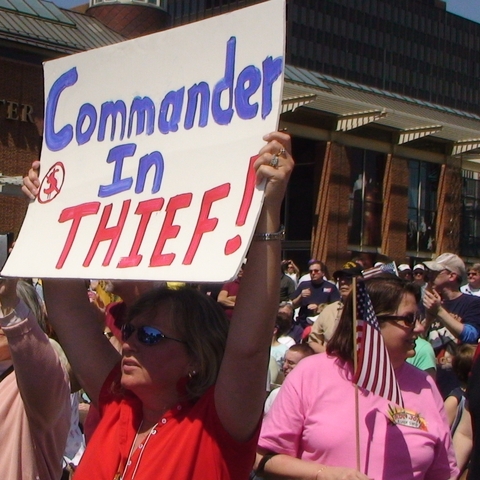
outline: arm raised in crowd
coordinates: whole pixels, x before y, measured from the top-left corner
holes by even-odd
[[[269,351],[278,306],[280,277],[278,271],[280,263],[280,240],[260,240],[262,234],[278,232],[280,228],[280,211],[288,180],[293,167],[293,162],[290,152],[290,137],[284,133],[276,132],[263,137],[268,143],[263,147],[254,165],[258,183],[266,179],[265,200],[256,231],[256,235],[250,247],[231,322],[225,353],[216,385],[215,396],[215,403],[220,420],[228,432],[239,441],[247,440],[252,436],[262,416]],[[274,157],[278,158],[278,168],[270,165]]]
[[[438,292],[425,290],[423,299],[423,303],[426,310],[433,318],[440,320],[445,327],[457,338],[461,338],[465,327],[462,323],[444,308],[441,303],[441,298]]]
[[[85,284],[83,280],[51,279],[44,279],[44,286],[45,300],[50,322],[55,330],[75,374],[80,383],[87,393],[94,404],[97,404],[100,391],[103,384],[114,365],[120,361],[120,355],[110,343],[103,333],[102,325],[98,317],[99,312],[89,301]]]
[[[16,296],[16,279],[1,279],[0,284],[0,296],[1,312],[0,325],[8,341],[8,345],[15,372],[17,383],[29,421],[43,429],[50,429],[60,421],[64,421],[67,433],[70,420],[70,389],[68,375],[62,366],[57,354],[33,314],[23,302]]]

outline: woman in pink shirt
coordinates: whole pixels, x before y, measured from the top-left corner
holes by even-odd
[[[58,480],[62,474],[62,458],[69,431],[71,415],[70,394],[70,385],[67,371],[63,367],[57,353],[43,331],[33,312],[35,305],[28,305],[18,297],[16,288],[17,280],[0,278],[0,435],[2,448],[0,450],[0,478],[7,480]]]
[[[355,393],[353,361],[352,297],[348,298],[338,327],[327,348],[327,353],[315,355],[305,359],[289,376],[270,411],[265,417],[259,442],[259,454],[257,458],[257,473],[266,479],[288,478],[294,480],[374,479],[379,480],[447,480],[456,477],[458,472],[451,444],[451,439],[441,397],[431,377],[404,361],[414,355],[415,339],[424,329],[416,319],[418,294],[414,286],[396,277],[383,275],[364,282],[380,325],[380,330],[403,397],[404,409],[380,396],[359,387],[358,397],[359,419],[359,438],[358,445],[360,469],[357,468],[357,448],[355,418]]]

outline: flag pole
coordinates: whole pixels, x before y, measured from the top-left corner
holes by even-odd
[[[358,363],[357,340],[356,342],[357,330],[357,283],[357,279],[354,275],[352,285],[353,315],[352,322],[352,327],[353,333],[352,337],[353,343],[353,348],[354,376],[357,369]],[[360,457],[360,434],[359,421],[360,423],[359,414],[359,388],[356,382],[354,382],[355,392],[355,429],[356,451],[356,462],[357,470],[361,472]]]

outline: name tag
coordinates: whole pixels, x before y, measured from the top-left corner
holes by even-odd
[[[428,431],[426,422],[424,418],[418,413],[403,409],[399,407],[392,407],[390,404],[388,411],[388,416],[391,422],[396,425],[401,425],[407,427],[419,429],[424,431]]]
[[[328,293],[330,293],[332,290],[332,288],[331,288],[325,287],[327,288],[323,288],[323,292]]]

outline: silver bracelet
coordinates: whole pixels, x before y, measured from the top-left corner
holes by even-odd
[[[285,226],[281,225],[279,231],[271,233],[255,233],[253,239],[256,241],[265,241],[280,240],[284,240],[285,238]]]

